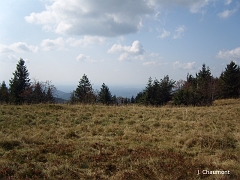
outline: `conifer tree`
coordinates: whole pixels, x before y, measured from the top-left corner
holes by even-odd
[[[47,91],[45,94],[45,100],[44,98],[45,102],[50,103],[54,103],[55,101],[53,94],[53,90],[50,86],[49,88],[48,86]]]
[[[8,103],[9,101],[9,94],[8,89],[5,83],[5,81],[3,81],[1,85],[0,83],[0,104],[3,103]]]
[[[44,101],[44,94],[45,96],[42,84],[39,82],[35,83],[32,87],[33,89],[31,95],[31,102],[34,103],[43,103]]]
[[[170,80],[168,76],[164,76],[164,78],[159,81],[156,78],[153,82],[151,76],[149,79],[146,88],[141,92],[137,94],[136,98],[136,102],[138,103],[142,103],[146,105],[155,105],[160,106],[158,105],[163,105],[169,101],[170,100],[171,100],[172,92],[175,82],[176,81]]]
[[[11,102],[16,104],[20,104],[24,103],[24,102],[27,98],[27,94],[25,94],[25,90],[30,86],[30,82],[29,75],[27,68],[25,65],[25,61],[22,59],[20,59],[17,65],[15,72],[13,73],[13,77],[10,81],[10,85],[9,83],[10,89],[10,100]]]
[[[221,80],[221,84],[223,96],[223,98],[238,98],[240,95],[240,68],[235,62],[231,61],[227,66],[225,69],[225,71],[221,74],[220,78]]]
[[[95,98],[96,99],[94,94],[92,86],[87,76],[84,74],[81,79],[80,78],[79,84],[75,91],[72,93],[74,93],[73,97],[76,97],[76,101],[82,103],[91,103],[95,102]]]
[[[112,98],[112,102],[113,104],[117,104],[117,99],[116,95],[113,95]]]
[[[133,95],[131,98],[131,101],[130,101],[132,104],[135,103],[135,99]]]
[[[110,91],[108,87],[108,86],[105,85],[105,83],[103,83],[99,93],[98,96],[98,101],[104,104],[110,104],[112,100],[112,96]]]
[[[174,97],[174,103],[177,105],[182,105],[180,104],[189,105],[199,106],[206,105],[211,105],[214,99],[215,90],[214,89],[214,78],[212,77],[210,69],[204,64],[203,64],[202,68],[196,75],[196,77],[192,77],[194,76],[188,74],[187,77],[187,81],[184,82],[179,89],[175,92]]]
[[[198,104],[201,105],[211,105],[213,101],[213,88],[212,90],[213,84],[213,78],[211,74],[210,68],[204,64],[203,63],[202,68],[196,75],[197,85],[197,95]]]

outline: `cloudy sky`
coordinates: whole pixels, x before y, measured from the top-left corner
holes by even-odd
[[[219,76],[226,66],[232,60],[240,64],[240,0],[9,0],[0,2],[0,81],[4,80],[8,83],[19,59],[23,57],[30,73],[30,78],[42,81],[49,80],[56,86],[76,86],[84,72],[93,84],[100,85],[104,82],[110,87],[114,85],[137,86],[145,86],[149,77],[160,79],[166,75],[175,80],[186,79],[187,72],[194,75],[204,63],[209,66],[214,76]]]

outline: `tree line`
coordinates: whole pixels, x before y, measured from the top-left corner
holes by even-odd
[[[146,105],[162,106],[171,101],[172,104],[176,105],[180,105],[205,106],[212,105],[213,101],[217,99],[230,98],[240,98],[240,68],[235,62],[231,61],[219,77],[214,77],[211,73],[210,68],[203,64],[201,69],[195,76],[187,74],[186,80],[180,80],[177,82],[169,78],[169,76],[164,76],[164,78],[159,80],[155,79],[154,80],[150,77],[144,90],[138,93],[136,97],[128,98],[116,98],[116,95],[112,96],[110,91],[108,87],[103,83],[101,88],[99,92],[94,91],[89,80],[85,74],[83,76],[80,80],[76,90],[72,92],[70,103],[91,103],[114,104],[123,104],[134,103]]]
[[[72,104],[79,103],[88,104],[99,103],[108,105],[115,104],[125,104],[134,103],[146,105],[162,106],[169,102],[175,105],[186,105],[201,106],[212,105],[213,101],[217,99],[230,98],[240,98],[240,67],[235,62],[231,61],[219,77],[214,77],[211,73],[210,68],[203,64],[201,69],[195,76],[187,74],[186,80],[173,81],[168,75],[159,80],[155,78],[154,80],[150,77],[144,90],[138,93],[136,97],[129,98],[117,97],[111,93],[107,85],[103,83],[99,91],[93,89],[91,83],[86,74],[83,75],[79,82],[76,89],[72,93],[69,102]],[[31,82],[29,78],[29,74],[24,60],[20,59],[12,78],[9,81],[9,89],[4,81],[0,85],[0,103],[22,104],[25,103],[31,104],[42,103],[55,103],[54,93],[56,89],[54,85],[52,85],[50,81],[42,82],[37,81]]]

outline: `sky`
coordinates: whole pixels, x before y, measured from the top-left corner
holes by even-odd
[[[108,86],[144,87],[147,83],[149,77],[159,80],[168,75],[170,79],[177,81],[181,79],[185,80],[188,73],[194,75],[199,71],[204,63],[209,67],[214,77],[218,77],[231,60],[240,65],[240,0],[100,0],[8,0],[0,2],[0,82],[4,81],[8,84],[20,58],[24,58],[31,80],[45,81],[49,80],[57,87],[76,87],[83,74],[87,75],[92,84],[99,86],[104,83]]]

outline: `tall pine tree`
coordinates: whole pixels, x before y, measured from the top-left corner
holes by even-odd
[[[0,104],[3,103],[8,103],[9,101],[9,94],[8,89],[5,83],[5,81],[3,81],[1,85],[0,83]]]
[[[197,91],[198,97],[197,97],[199,105],[211,105],[213,101],[213,82],[213,78],[211,74],[210,68],[204,64],[203,63],[202,68],[196,75],[197,85]]]
[[[76,89],[71,96],[72,96],[72,100],[73,98],[75,102],[86,103],[91,103],[95,102],[95,98],[96,99],[94,94],[92,86],[87,76],[84,74],[80,80],[79,83],[78,87]]]
[[[230,64],[228,64],[224,71],[221,75],[220,77],[222,90],[223,96],[223,98],[238,98],[240,95],[240,68],[239,66],[234,63],[236,62],[231,61]]]
[[[20,59],[17,65],[15,72],[13,73],[13,77],[10,81],[9,87],[10,93],[10,99],[11,103],[18,104],[22,104],[26,100],[27,94],[25,94],[25,91],[28,87],[29,89],[30,83],[29,74],[26,66],[25,65],[25,61],[22,59]]]
[[[179,89],[175,92],[173,100],[176,105],[181,105],[181,104],[185,105],[202,106],[211,105],[214,99],[215,90],[214,89],[214,79],[211,74],[210,68],[203,64],[201,70],[196,74],[196,78],[191,75],[187,74],[187,81],[183,82]]]
[[[112,100],[112,96],[110,91],[108,87],[108,86],[105,85],[105,83],[103,83],[99,93],[98,96],[98,101],[104,104],[110,104]]]

